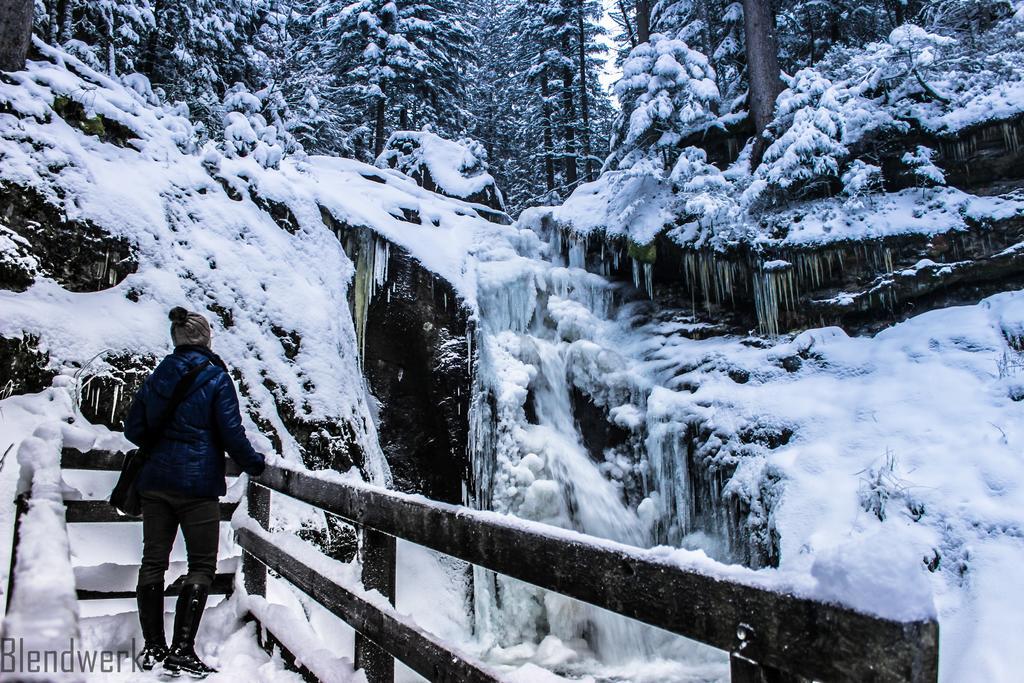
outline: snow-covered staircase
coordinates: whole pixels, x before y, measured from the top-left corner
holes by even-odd
[[[93,600],[134,598],[138,564],[133,565],[113,563],[106,563],[95,566],[75,566],[77,596],[79,600]],[[119,513],[104,499],[81,500],[64,498],[67,524],[141,523],[141,518],[126,516]],[[82,451],[64,448],[61,457],[61,471],[101,471],[116,472],[120,470],[125,454],[107,451]],[[211,595],[230,595],[233,589],[238,557],[231,557],[218,561],[218,572],[211,587]],[[221,502],[220,507],[220,518],[223,523],[229,521],[238,504],[234,502]],[[180,591],[184,574],[166,586],[165,596],[176,596]],[[237,477],[239,473],[238,467],[229,461],[227,471],[228,477]],[[172,563],[172,571],[183,563]],[[137,556],[141,559],[141,545]]]

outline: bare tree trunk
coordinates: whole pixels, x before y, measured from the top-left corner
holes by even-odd
[[[34,13],[34,0],[0,0],[0,71],[17,71],[24,68],[27,54],[31,41],[32,24]]]
[[[547,191],[551,192],[555,185],[553,152],[554,152],[551,108],[548,101],[549,95],[549,84],[546,66],[540,73],[541,94],[543,101],[542,107],[543,115],[543,138],[546,181]]]
[[[73,38],[73,21],[75,5],[76,0],[64,0],[61,16],[61,41],[67,41]]]
[[[375,110],[374,151],[374,158],[379,157],[383,150],[385,142],[384,138],[385,128],[385,100],[383,96],[383,88],[381,86],[382,94],[377,100]]]
[[[760,165],[767,143],[762,134],[773,118],[776,99],[783,89],[780,73],[775,21],[771,0],[743,0],[747,68],[749,80],[749,106],[755,129],[755,138],[751,159],[751,171]]]
[[[586,38],[584,8],[584,0],[577,0],[577,26],[579,46],[579,88],[580,94],[582,137],[583,153],[585,162],[584,181],[589,182],[595,179],[591,145],[591,135],[589,117],[589,100],[586,61]]]
[[[574,73],[572,68],[567,65],[562,68],[562,91],[564,126],[563,130],[564,150],[563,162],[566,179],[566,185],[570,188],[574,188],[578,182],[577,165],[577,154],[575,134],[576,116],[573,88]],[[567,58],[572,53],[567,34],[562,38],[562,54]]]
[[[650,34],[650,29],[651,11],[650,0],[637,0],[636,5],[636,13],[637,37],[638,43],[643,43],[648,42]]]
[[[47,19],[47,32],[48,40],[51,45],[56,45],[58,41],[58,4],[57,0],[46,0],[45,4],[45,8]]]
[[[625,6],[623,0],[618,0],[618,7],[621,14],[625,30],[631,47],[635,48],[638,44],[636,36],[629,18],[629,15]]]
[[[108,26],[107,45],[107,64],[108,74],[111,78],[115,77],[116,73],[115,39],[114,14],[113,8],[108,8],[109,13],[107,17]]]

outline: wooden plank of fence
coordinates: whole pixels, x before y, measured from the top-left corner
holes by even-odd
[[[92,589],[78,589],[76,593],[79,600],[129,599],[134,599],[136,595],[136,590],[120,590],[108,591]],[[210,595],[231,595],[233,591],[235,573],[224,572],[216,574],[209,590]],[[184,575],[167,586],[165,590],[165,596],[179,596],[183,583]]]
[[[255,622],[257,642],[267,654],[273,656],[276,649],[287,667],[296,672],[308,683],[320,683],[320,679],[289,650],[274,633],[272,624],[265,624],[251,613],[247,613],[245,620]]]
[[[135,517],[121,514],[105,500],[65,500],[64,504],[66,508],[66,523],[124,523],[133,522],[138,523],[142,521],[141,517]],[[237,507],[237,503],[220,503],[220,521],[230,521],[234,511]]]
[[[11,603],[11,597],[15,588],[16,578],[16,574],[15,570],[17,561],[20,538],[20,530],[22,517],[27,511],[28,507],[29,493],[25,492],[16,496],[15,501],[15,513],[12,532],[12,542],[10,556],[10,562],[6,594],[5,595],[5,614],[9,611]]]
[[[362,533],[362,569],[361,576],[363,585],[366,590],[376,590],[386,597],[391,605],[395,605],[396,589],[396,541],[394,537],[369,528],[363,528]],[[364,670],[369,683],[392,683],[394,679],[394,660],[388,652],[361,633],[357,633],[355,644],[355,663],[357,668]]]
[[[384,648],[415,671],[434,683],[490,683],[502,680],[499,674],[488,666],[447,646],[442,640],[425,631],[392,609],[374,604],[347,588],[328,579],[296,557],[278,547],[248,529],[242,528],[237,530],[238,541],[242,548],[313,598],[360,633]]]
[[[247,499],[247,509],[249,516],[258,522],[263,529],[269,530],[271,495],[270,490],[256,484],[251,479],[247,485],[246,493]],[[248,552],[243,552],[242,559],[243,584],[247,594],[253,595],[266,596],[266,582],[267,578],[266,567]]]
[[[653,625],[731,652],[740,652],[747,660],[812,679],[932,682],[937,679],[938,651],[938,625],[933,619],[903,622],[866,615],[848,608],[726,580],[664,562],[637,548],[592,540],[555,529],[550,532],[491,514],[403,495],[366,485],[330,482],[305,473],[268,466],[259,483],[347,519],[486,568]]]
[[[115,452],[100,450],[95,450],[84,452],[70,448],[63,448],[61,456],[61,468],[69,470],[109,471],[120,471],[125,454],[120,452]],[[239,476],[240,470],[235,462],[228,458],[226,462],[226,476],[233,477]]]

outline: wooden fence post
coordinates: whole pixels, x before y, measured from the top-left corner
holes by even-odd
[[[11,603],[12,594],[15,586],[15,573],[20,537],[20,527],[22,516],[27,512],[28,506],[29,493],[25,492],[15,497],[15,515],[13,523],[12,544],[10,558],[10,569],[7,588],[5,598],[5,614],[9,611]]]
[[[247,485],[247,502],[248,514],[259,523],[264,530],[269,530],[270,506],[271,491],[250,479]],[[265,565],[247,552],[243,552],[242,561],[243,582],[246,592],[251,595],[265,596],[267,574]]]
[[[383,594],[393,606],[396,598],[396,538],[370,528],[362,527],[362,582],[365,590],[376,590]],[[367,638],[357,632],[355,642],[355,666],[364,670],[369,683],[394,683],[394,659],[388,652]]]

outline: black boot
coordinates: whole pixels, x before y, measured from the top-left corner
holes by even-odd
[[[162,584],[148,584],[137,587],[137,600],[139,617],[145,645],[142,651],[137,655],[136,660],[143,670],[149,671],[165,659],[168,653],[164,630],[164,588]]]
[[[202,662],[195,653],[194,647],[195,639],[204,610],[209,590],[207,586],[191,583],[183,586],[176,605],[176,611],[170,652],[164,662],[164,671],[175,675],[185,672],[197,678],[202,678],[216,671]]]

